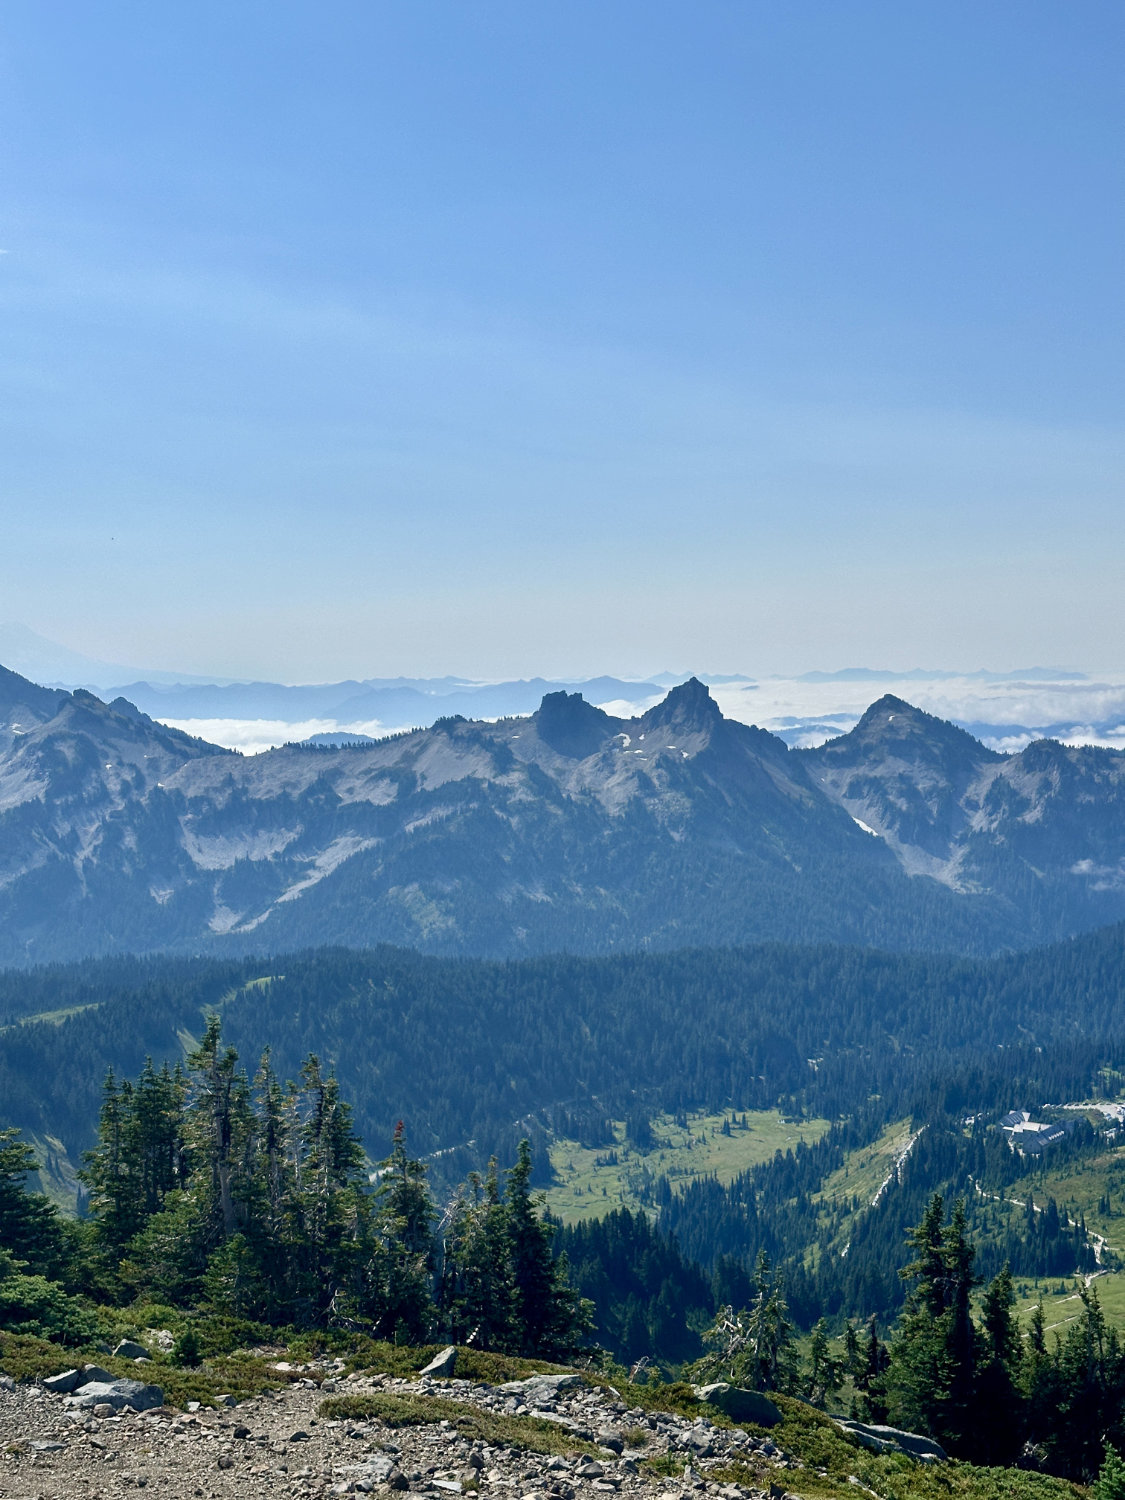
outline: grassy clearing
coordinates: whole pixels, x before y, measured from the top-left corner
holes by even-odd
[[[39,1165],[37,1172],[28,1178],[27,1187],[29,1191],[41,1191],[64,1215],[75,1215],[82,1187],[78,1180],[76,1164],[71,1161],[65,1144],[57,1137],[24,1132],[24,1139],[31,1148]]]
[[[876,1140],[867,1146],[848,1154],[845,1164],[826,1178],[821,1189],[813,1195],[814,1201],[829,1203],[834,1199],[849,1200],[856,1196],[864,1206],[869,1205],[906,1147],[912,1133],[909,1119],[889,1124]]]
[[[0,1028],[0,1033],[11,1031],[18,1027],[41,1023],[51,1025],[60,1025],[69,1018],[85,1011],[99,1008],[103,1001],[94,1001],[20,1017],[13,1022]]]
[[[1049,1197],[1054,1197],[1062,1210],[1064,1204],[1072,1215],[1078,1213],[1085,1217],[1088,1229],[1103,1236],[1112,1250],[1125,1259],[1125,1147],[1116,1147],[1085,1161],[1069,1163],[1059,1171],[1033,1172],[1008,1190],[1009,1197],[1025,1200],[1030,1195],[1039,1206]],[[1100,1203],[1107,1192],[1110,1200],[1110,1214],[1103,1213]]]
[[[1085,1161],[1069,1163],[1055,1171],[1036,1168],[1007,1190],[1007,1198],[1024,1204],[1029,1197],[1040,1207],[1052,1196],[1062,1211],[1073,1217],[1084,1216],[1089,1232],[1103,1237],[1111,1256],[1125,1261],[1125,1146],[1117,1146]],[[1042,1279],[1038,1284],[1022,1282],[1016,1285],[1020,1317],[1026,1324],[1041,1294],[1048,1328],[1061,1333],[1082,1311],[1078,1293],[1083,1278],[1068,1278],[1062,1291],[1058,1279]],[[1100,1303],[1109,1323],[1125,1332],[1125,1271],[1113,1270],[1094,1279]],[[1102,1207],[1107,1193],[1111,1202],[1108,1215]],[[1013,1206],[1012,1213],[1023,1213],[1023,1208]]]
[[[1068,1326],[1079,1318],[1083,1310],[1079,1292],[1084,1278],[1071,1278],[1063,1284],[1064,1290],[1060,1292],[1058,1280],[1042,1280],[1037,1287],[1032,1283],[1017,1283],[1017,1313],[1024,1326],[1028,1325],[1041,1295],[1044,1308],[1045,1323],[1048,1333],[1064,1334]],[[1095,1278],[1093,1283],[1103,1312],[1111,1325],[1125,1330],[1125,1273],[1116,1272]]]
[[[797,1145],[798,1141],[814,1142],[829,1128],[826,1121],[790,1121],[776,1111],[752,1111],[723,1114],[692,1113],[684,1127],[665,1114],[652,1120],[653,1145],[642,1151],[626,1140],[624,1122],[614,1123],[615,1144],[591,1149],[566,1138],[553,1144],[550,1154],[556,1182],[547,1195],[550,1211],[567,1223],[600,1216],[618,1207],[641,1208],[646,1200],[648,1187],[658,1178],[667,1178],[675,1192],[697,1177],[713,1175],[726,1185],[743,1171]],[[729,1135],[722,1134],[723,1121],[732,1122]],[[605,1160],[616,1155],[616,1164]]]
[[[435,1424],[446,1420],[466,1439],[494,1446],[507,1446],[550,1455],[579,1452],[593,1455],[598,1451],[593,1444],[579,1439],[564,1427],[543,1419],[494,1413],[476,1406],[439,1396],[371,1392],[329,1398],[320,1404],[320,1414],[327,1419],[377,1420],[390,1427]]]

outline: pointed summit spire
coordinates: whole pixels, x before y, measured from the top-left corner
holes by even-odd
[[[705,684],[693,676],[687,681],[671,689],[663,701],[647,712],[641,721],[649,725],[677,725],[686,729],[703,730],[712,728],[723,722],[723,716]]]

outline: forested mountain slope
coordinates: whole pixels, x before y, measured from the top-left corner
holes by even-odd
[[[555,957],[509,962],[431,958],[400,950],[319,950],[272,960],[102,960],[50,970],[0,975],[0,1096],[3,1120],[41,1136],[51,1132],[75,1154],[90,1142],[106,1069],[132,1077],[147,1056],[175,1062],[210,1008],[220,1010],[226,1036],[250,1063],[269,1044],[279,1074],[293,1076],[310,1050],[336,1069],[369,1149],[377,1156],[398,1119],[404,1119],[418,1151],[444,1151],[475,1142],[473,1164],[493,1149],[509,1152],[518,1132],[580,1134],[590,1121],[693,1108],[787,1108],[834,1120],[867,1109],[876,1095],[879,1120],[1041,1103],[1089,1086],[1096,1068],[1125,1044],[1125,929],[1117,927],[1044,950],[977,961],[783,945],[599,958]]]
[[[158,725],[124,701],[48,691],[5,672],[0,677],[0,963],[23,964],[101,953],[154,950],[232,954],[290,949],[300,944],[397,942],[437,953],[515,955],[560,950],[598,952],[763,940],[856,942],[900,949],[987,952],[1059,937],[1125,916],[1125,755],[1042,743],[1012,758],[998,757],[963,733],[890,697],[879,701],[852,733],[814,752],[797,752],[766,732],[724,718],[703,685],[692,679],[638,719],[615,719],[570,693],[549,694],[533,716],[488,723],[452,718],[394,739],[353,748],[287,747],[246,759]]]

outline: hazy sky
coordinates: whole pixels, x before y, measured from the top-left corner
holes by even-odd
[[[298,680],[445,671],[484,676],[699,669],[768,672],[849,664],[1120,667],[1125,616],[1125,427],[1122,272],[1125,260],[1125,9],[1119,1],[868,0],[441,0],[165,4],[8,0],[0,20],[0,612],[94,656],[192,671]]]

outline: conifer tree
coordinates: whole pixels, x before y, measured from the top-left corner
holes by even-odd
[[[407,1154],[405,1126],[400,1120],[395,1128],[390,1155],[379,1166],[380,1185],[376,1195],[375,1245],[367,1274],[368,1306],[376,1318],[376,1329],[384,1336],[407,1342],[424,1342],[436,1316],[430,1283],[435,1267],[434,1221],[436,1216],[426,1185],[426,1166]]]
[[[1015,1295],[1010,1268],[1006,1265],[985,1290],[982,1306],[982,1320],[971,1445],[974,1460],[991,1465],[1002,1465],[1014,1462],[1022,1445],[1024,1434],[1024,1407],[1018,1387],[1022,1361],[1021,1337],[1014,1313]]]
[[[977,1334],[971,1318],[970,1299],[976,1280],[973,1270],[974,1252],[967,1238],[963,1203],[957,1203],[948,1225],[943,1224],[944,1206],[941,1195],[936,1193],[910,1238],[916,1255],[900,1274],[914,1283],[892,1350],[885,1383],[892,1420],[901,1425],[920,1430],[957,1449],[964,1448],[972,1436]]]
[[[0,1130],[0,1252],[6,1252],[12,1262],[24,1262],[33,1273],[53,1276],[60,1268],[64,1243],[56,1209],[44,1195],[29,1193],[26,1188],[26,1176],[38,1169],[32,1148],[19,1139],[19,1131],[13,1128]]]
[[[501,1194],[496,1158],[492,1158],[483,1179],[474,1172],[456,1194],[447,1213],[443,1244],[440,1302],[450,1339],[488,1350],[507,1346],[513,1302],[511,1274],[508,1251],[507,1215]]]
[[[523,1138],[517,1147],[517,1161],[508,1173],[506,1205],[513,1302],[513,1331],[517,1352],[548,1358],[563,1358],[579,1348],[591,1325],[590,1312],[569,1284],[565,1257],[552,1258],[551,1241],[555,1229],[543,1214],[543,1194],[533,1194],[530,1185],[532,1166],[530,1142]]]

